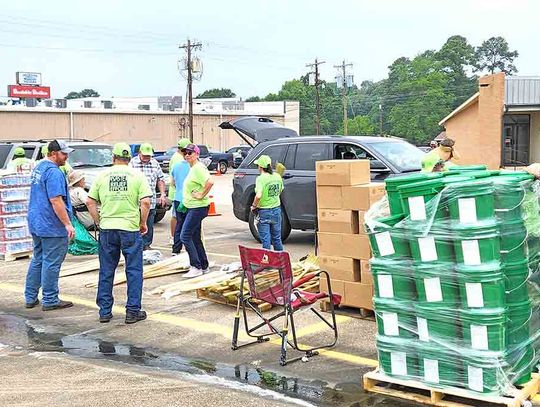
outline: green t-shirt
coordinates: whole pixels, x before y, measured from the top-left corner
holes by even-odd
[[[422,160],[421,164],[422,168],[422,172],[432,172],[434,168],[439,161],[441,161],[441,159],[436,149],[425,154]],[[448,168],[454,164],[448,163],[450,162],[445,162],[442,171],[447,171]]]
[[[202,192],[206,183],[210,178],[210,173],[204,164],[197,162],[192,168],[191,166],[189,173],[184,182],[183,197],[183,205],[187,208],[197,208],[204,207],[209,205],[209,200],[208,195],[201,200],[193,198],[191,194],[193,192]]]
[[[143,173],[130,167],[123,165],[116,165],[101,172],[92,185],[88,196],[101,204],[100,211],[100,227],[103,229],[117,229],[127,231],[138,231],[140,223],[140,214],[139,203],[141,199],[152,196],[152,192],[146,179]]]
[[[259,203],[258,207],[262,209],[268,209],[275,208],[280,206],[280,195],[284,188],[281,176],[277,173],[270,174],[265,172],[257,177],[255,188],[256,195],[261,197]]]
[[[182,154],[177,151],[177,152],[174,153],[169,162],[169,174],[172,174],[172,170],[175,164],[179,162],[184,161]],[[168,197],[170,201],[174,200],[175,192],[175,187],[171,185],[170,184]]]
[[[23,170],[31,170],[33,166],[34,162],[31,159],[24,157],[13,158],[9,163],[8,162],[7,169],[14,170],[22,169]]]

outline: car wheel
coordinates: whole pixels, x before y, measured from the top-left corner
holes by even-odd
[[[226,174],[228,168],[228,164],[224,161],[220,161],[218,164],[218,171],[222,174]]]
[[[163,211],[156,212],[156,214],[154,220],[154,224],[159,223],[164,218],[167,211],[163,210]]]
[[[282,242],[285,242],[290,235],[291,229],[290,223],[287,215],[282,208],[282,219],[281,234]],[[249,228],[252,235],[256,241],[261,242],[256,223],[254,213],[250,211],[248,223],[249,223]]]

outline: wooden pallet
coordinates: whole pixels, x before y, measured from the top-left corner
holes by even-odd
[[[340,305],[340,306],[335,307],[336,314],[357,318],[366,319],[366,318],[373,319],[374,317],[374,311],[370,309],[353,307]],[[320,301],[320,309],[325,312],[330,312],[330,302],[325,300]]]
[[[237,307],[237,303],[236,299],[233,301],[222,295],[218,292],[208,289],[197,289],[197,298],[233,307]],[[255,303],[260,312],[265,312],[271,309],[272,305],[268,303],[254,300],[251,300],[254,305]],[[246,308],[249,309],[249,307]]]
[[[377,371],[367,372],[363,377],[364,391],[385,395],[415,402],[420,404],[444,407],[474,407],[480,404],[487,405],[514,407],[519,407],[528,403],[527,401],[534,397],[540,391],[540,374],[534,373],[531,380],[526,384],[520,388],[509,390],[508,394],[500,396],[486,395],[480,393],[476,393],[465,389],[451,387],[442,389],[431,387],[423,383],[417,381],[393,378]]]
[[[0,260],[4,260],[5,262],[9,262],[24,258],[30,258],[33,252],[31,251],[22,251],[24,252],[20,252],[10,253],[0,254]]]

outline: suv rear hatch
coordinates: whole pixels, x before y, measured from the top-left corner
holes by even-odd
[[[289,137],[299,137],[296,131],[276,123],[270,119],[262,117],[245,117],[223,122],[219,126],[221,129],[232,129],[249,145],[253,147],[255,143],[259,143]]]

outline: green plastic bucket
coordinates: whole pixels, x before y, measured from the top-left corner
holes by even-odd
[[[505,281],[506,304],[519,303],[525,301],[529,298],[527,281],[529,276],[529,260],[526,258],[518,262],[504,264],[502,268],[503,274]]]
[[[463,387],[481,393],[492,393],[498,395],[504,393],[507,389],[507,380],[506,373],[508,370],[508,365],[505,359],[505,355],[501,352],[491,352],[467,350],[463,350],[460,354],[463,361],[463,376],[464,380]]]
[[[463,166],[453,165],[448,168],[448,172],[460,172],[473,171],[486,170],[488,166],[484,165],[467,165]]]
[[[415,379],[418,374],[418,361],[415,341],[408,339],[383,337],[377,336],[377,344],[379,367],[382,372],[388,376],[409,379]]]
[[[455,307],[459,302],[459,292],[457,284],[456,275],[453,263],[417,263],[413,265],[417,296],[419,304],[442,305],[450,307]]]
[[[506,331],[507,337],[507,342],[509,346],[522,346],[530,340],[530,333],[531,331],[530,326],[532,318],[531,301],[527,300],[519,303],[509,304],[507,314],[507,327]]]
[[[504,308],[506,302],[505,293],[505,279],[498,262],[492,262],[483,264],[479,266],[472,266],[458,265],[456,269],[462,306],[463,309]]]
[[[500,260],[501,243],[499,237],[499,230],[496,222],[494,220],[468,225],[457,224],[454,228],[454,246],[456,262],[462,264],[473,266]]]
[[[406,216],[410,217],[410,221],[424,221],[431,218],[430,210],[435,210],[436,212],[434,216],[437,219],[443,218],[445,214],[443,208],[433,208],[427,203],[437,196],[444,186],[444,184],[441,178],[436,178],[428,180],[399,186],[397,189],[401,197],[403,211]]]
[[[500,246],[501,260],[505,263],[513,263],[518,262],[528,257],[528,248],[527,243],[528,237],[528,233],[524,223],[521,219],[516,219],[518,220],[505,222],[500,225],[500,234],[501,232]]]
[[[460,324],[459,311],[455,308],[446,307],[439,305],[422,305],[417,302],[414,306],[416,317],[416,321],[419,343],[432,343],[445,344],[449,346],[454,346],[457,340],[460,336]]]
[[[379,335],[392,337],[409,338],[417,338],[417,331],[415,314],[411,301],[400,300],[394,299],[378,298],[373,299],[375,309],[377,329]]]
[[[405,230],[400,228],[395,227],[395,225],[402,221],[404,217],[403,215],[396,215],[388,217],[375,219],[375,225],[366,228],[368,233],[374,258],[382,257],[387,258],[406,258],[410,257],[410,251],[406,235]]]
[[[476,350],[503,351],[506,346],[506,322],[507,314],[505,308],[479,308],[477,309],[461,310],[460,315],[464,342],[467,347]]]
[[[401,176],[390,177],[385,180],[385,187],[387,192],[391,215],[398,215],[404,213],[401,200],[401,197],[398,191],[398,187],[408,184],[443,177],[442,173],[415,173],[411,174]]]
[[[508,376],[514,385],[523,385],[531,380],[533,370],[535,366],[535,356],[536,352],[531,344],[526,345],[509,350],[507,357],[509,367],[508,370]]]
[[[493,183],[488,180],[483,180],[479,181],[452,183],[446,192],[450,218],[461,224],[476,224],[477,222],[491,219],[495,217],[495,204]]]
[[[417,300],[416,290],[415,281],[412,275],[409,262],[404,262],[392,260],[378,259],[374,258],[370,261],[371,267],[371,272],[373,276],[375,297],[380,298],[394,298],[400,300]]]
[[[421,228],[417,230],[410,230],[409,244],[412,257],[414,261],[419,263],[434,262],[454,262],[454,251],[450,231],[441,225],[434,225],[431,230],[435,233],[425,234]]]
[[[526,193],[529,191],[531,182],[535,178],[531,175],[523,172],[513,172],[501,171],[499,176],[493,178],[495,190],[495,205],[497,217],[503,222],[511,221],[515,221],[522,218],[522,211],[521,206],[525,200]]]
[[[417,351],[418,359],[418,375],[421,380],[430,385],[435,386],[451,386],[455,387],[459,385],[461,381],[460,376],[461,369],[460,356],[458,352],[440,346],[436,346],[428,344],[419,344]]]

